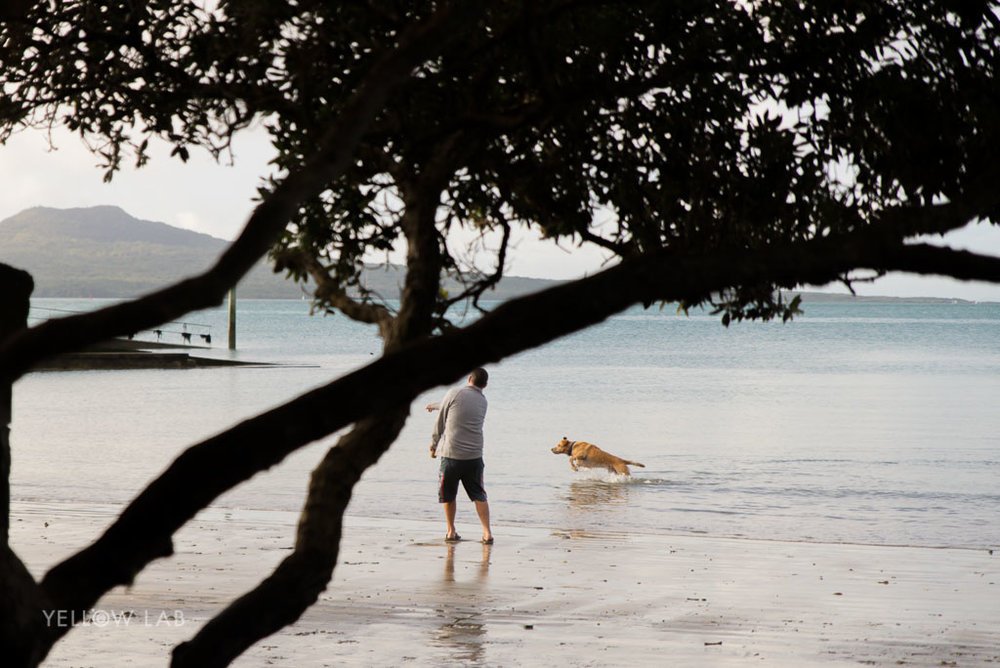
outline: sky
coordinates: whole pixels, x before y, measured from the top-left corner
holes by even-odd
[[[194,150],[187,164],[168,156],[165,149],[154,149],[150,162],[143,169],[125,168],[109,183],[105,183],[98,162],[77,137],[65,133],[53,135],[54,151],[49,146],[48,136],[36,131],[26,131],[12,137],[0,150],[0,216],[0,221],[33,206],[69,208],[114,204],[137,218],[161,222],[231,240],[239,233],[253,209],[256,190],[262,176],[269,172],[268,162],[272,154],[264,131],[247,132],[235,139],[233,164],[217,164],[208,154]],[[606,261],[605,253],[591,246],[577,247],[566,242],[559,246],[522,231],[516,235],[507,274],[541,278],[570,279],[599,271]],[[855,284],[857,294],[909,297],[938,297],[1000,302],[1000,286],[978,282],[963,282],[945,278],[890,274],[870,284]],[[1000,257],[1000,227],[981,223],[930,241]],[[810,287],[829,292],[846,292],[841,285]],[[400,262],[401,256],[390,256],[390,261]]]

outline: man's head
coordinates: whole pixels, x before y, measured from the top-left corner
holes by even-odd
[[[481,389],[486,388],[488,381],[488,374],[486,370],[482,368],[476,368],[471,373],[468,379],[469,384],[473,385]]]

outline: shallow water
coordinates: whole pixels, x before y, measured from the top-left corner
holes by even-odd
[[[495,523],[532,525],[570,532],[684,533],[811,541],[970,547],[1000,547],[1000,305],[990,304],[806,304],[806,315],[789,324],[744,323],[725,328],[710,315],[678,316],[672,309],[631,310],[602,325],[492,366],[487,427],[487,481]],[[373,331],[338,316],[309,316],[305,301],[240,301],[238,352],[225,351],[225,309],[191,314],[187,331],[212,334],[214,347],[204,354],[291,365],[281,367],[30,374],[15,385],[13,497],[26,501],[124,504],[188,445],[370,361],[380,348]],[[358,487],[349,512],[357,516],[437,519],[436,466],[426,450],[433,418],[419,407],[444,393],[443,387],[419,398],[401,438]],[[309,472],[333,438],[310,446],[216,501],[220,507],[295,511],[301,506]],[[565,457],[548,452],[561,436],[597,443],[608,451],[645,464],[628,479],[593,471],[572,472]],[[52,317],[54,309],[87,310],[105,303],[91,300],[35,300],[34,318]],[[471,505],[459,499],[459,524],[475,524]],[[163,340],[180,339],[181,324],[164,327]]]

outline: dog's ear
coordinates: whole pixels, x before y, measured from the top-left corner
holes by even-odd
[[[563,435],[565,436],[561,437],[565,440],[568,440],[567,436]]]

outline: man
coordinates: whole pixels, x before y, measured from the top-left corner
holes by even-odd
[[[454,542],[462,540],[456,531],[454,523],[457,507],[456,501],[459,481],[469,497],[473,501],[482,526],[482,543],[493,544],[493,537],[490,526],[490,512],[483,481],[484,463],[483,458],[484,436],[483,428],[487,409],[487,401],[483,391],[489,381],[486,369],[478,368],[471,373],[465,386],[451,389],[439,404],[428,404],[425,409],[432,411],[441,408],[433,431],[430,452],[432,458],[437,457],[438,445],[442,446],[439,482],[439,501],[444,507],[447,528],[445,541]]]

